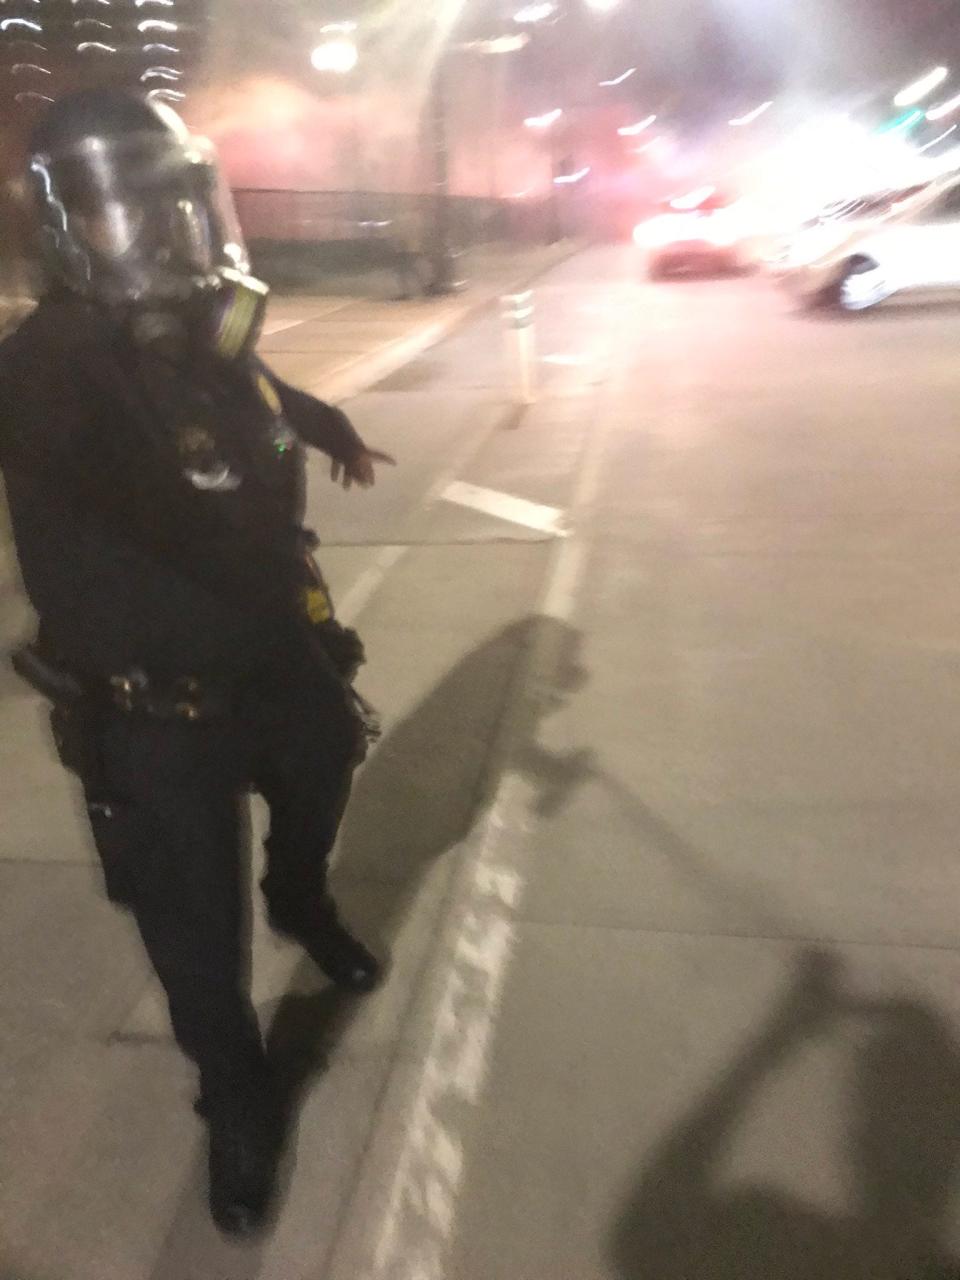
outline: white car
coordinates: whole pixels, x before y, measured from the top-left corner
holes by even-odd
[[[803,303],[810,306],[832,306],[852,312],[865,310],[902,291],[960,289],[960,178],[953,178],[869,199],[847,216],[820,218],[799,233],[778,272],[784,286]]]

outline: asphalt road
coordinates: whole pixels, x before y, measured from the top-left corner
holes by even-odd
[[[797,316],[762,279],[646,285],[628,248],[588,252],[554,270],[536,290],[542,396],[518,424],[504,402],[502,338],[495,316],[484,317],[350,406],[364,436],[400,459],[371,494],[335,493],[317,470],[310,500],[336,593],[369,642],[364,689],[385,712],[386,736],[359,779],[338,857],[337,882],[350,917],[396,958],[388,986],[361,1008],[338,1000],[257,922],[257,1003],[302,1104],[281,1217],[272,1238],[249,1250],[223,1246],[203,1219],[200,1127],[186,1105],[191,1079],[171,1048],[132,933],[96,896],[72,803],[35,734],[36,705],[3,686],[0,710],[5,830],[0,868],[0,1005],[6,1037],[0,1057],[0,1265],[18,1280],[505,1280],[909,1280],[960,1274],[960,940],[957,767],[960,762],[960,430],[960,307],[902,305],[851,321]]]

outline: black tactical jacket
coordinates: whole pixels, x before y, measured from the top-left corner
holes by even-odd
[[[211,359],[185,373],[138,350],[105,311],[70,294],[50,295],[14,334],[0,344],[0,459],[24,583],[40,620],[45,641],[79,674],[99,679],[138,667],[157,680],[189,675],[227,681],[242,674],[269,652],[279,654],[303,635],[297,604],[302,574],[303,441],[344,462],[364,446],[342,412],[286,385],[259,363],[230,367]]]

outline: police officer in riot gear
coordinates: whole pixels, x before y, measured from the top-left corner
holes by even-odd
[[[146,949],[165,989],[176,1039],[200,1069],[201,1111],[210,1126],[210,1208],[220,1228],[239,1235],[257,1229],[268,1213],[280,1138],[270,1074],[248,988],[240,802],[251,787],[263,794],[271,812],[264,891],[272,927],[299,941],[329,978],[350,991],[367,992],[378,980],[378,962],[341,924],[326,888],[325,866],[371,726],[351,680],[364,654],[355,633],[338,625],[302,526],[303,442],[325,451],[345,483],[373,484],[375,463],[393,460],[366,447],[343,413],[281,382],[253,354],[268,290],[249,274],[241,236],[211,154],[166,106],[134,95],[96,89],[75,94],[52,106],[31,141],[30,171],[50,287],[34,313],[0,347],[0,457],[24,583],[39,617],[39,639],[19,657],[19,669],[53,700],[56,739],[64,762],[80,774],[109,895],[133,911]]]

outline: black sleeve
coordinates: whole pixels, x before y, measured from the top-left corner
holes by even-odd
[[[264,370],[278,394],[285,414],[296,433],[304,442],[324,452],[337,461],[348,462],[364,448],[364,443],[345,413],[337,407],[326,404],[310,394],[289,385],[264,366]]]

